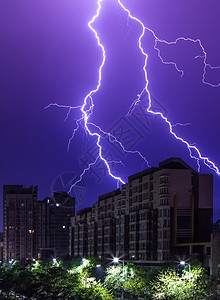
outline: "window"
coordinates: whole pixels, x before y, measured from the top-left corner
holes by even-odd
[[[163,248],[165,249],[169,249],[169,242],[167,241],[163,241]]]
[[[139,226],[139,230],[142,231],[146,230],[146,223],[140,223]]]
[[[169,231],[167,230],[163,230],[163,238],[166,238],[164,239],[169,238]]]
[[[140,243],[139,246],[140,251],[141,250],[145,250],[146,248],[146,243]]]
[[[134,234],[130,234],[130,241],[134,241],[135,239],[135,235]]]
[[[131,224],[130,227],[130,231],[135,231],[135,224]]]
[[[168,217],[169,215],[168,216],[169,210],[167,209],[163,209],[163,215],[164,217]]]
[[[138,186],[134,186],[136,187],[133,187],[132,191],[133,193],[137,193],[138,191]]]
[[[145,232],[141,232],[140,234],[139,232],[139,240],[145,240],[146,238],[146,233]]]
[[[160,184],[164,183],[168,183],[168,176],[164,176],[166,175],[160,177]]]
[[[140,255],[139,253],[139,258],[143,260],[147,258],[146,257],[145,253],[141,253]]]
[[[169,203],[169,202],[168,198],[161,198],[160,201],[160,205],[168,205]]]
[[[136,215],[134,214],[132,215],[130,215],[130,220],[131,222],[135,222],[136,218]]]
[[[145,190],[148,189],[148,183],[143,183],[142,187],[144,191]]]
[[[146,212],[142,212],[141,214],[140,212],[140,220],[145,220],[146,218]]]
[[[130,245],[130,250],[135,250],[135,244],[133,243],[131,244]]]
[[[143,196],[143,200],[149,199],[149,193],[147,192],[148,193],[144,193]]]
[[[163,187],[161,188],[160,189],[160,194],[168,194],[168,187]]]
[[[169,219],[164,219],[163,222],[163,226],[164,228],[169,227]]]

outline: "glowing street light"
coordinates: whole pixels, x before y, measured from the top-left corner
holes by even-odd
[[[53,264],[56,264],[57,263],[57,259],[55,258],[53,258]]]
[[[119,263],[119,258],[115,257],[113,259],[113,263]]]
[[[87,268],[86,268],[89,263],[89,261],[87,259],[83,258],[82,260],[83,264],[83,268],[84,266],[86,270],[86,277],[85,286],[87,286]]]
[[[82,260],[84,268],[85,267],[88,265],[89,261],[87,259],[83,258]]]
[[[121,261],[123,265],[123,270],[122,268],[123,274],[123,278],[122,276],[123,280],[124,283],[124,260],[121,260],[117,257],[113,257],[113,263],[118,264],[119,264],[120,260]],[[122,300],[124,297],[124,291],[122,288]]]
[[[189,266],[189,272],[191,272],[191,265],[188,263],[184,261],[180,261],[180,265],[184,266],[187,265]]]

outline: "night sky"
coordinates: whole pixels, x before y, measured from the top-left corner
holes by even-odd
[[[98,69],[103,55],[93,34],[89,29],[87,24],[96,13],[97,5],[96,0],[22,0],[18,1],[0,0],[0,141],[0,202],[2,208],[2,184],[39,185],[39,199],[49,196],[56,190],[69,190],[71,183],[77,181],[84,168],[98,156],[94,138],[89,137],[81,127],[77,132],[68,152],[66,147],[76,125],[76,119],[82,117],[79,109],[70,111],[68,120],[64,121],[69,109],[54,107],[45,108],[51,103],[73,106],[81,105],[88,92],[96,87],[98,78]],[[93,99],[95,105],[91,121],[103,129],[112,133],[123,142],[127,150],[139,150],[146,158],[151,166],[157,166],[159,161],[172,157],[180,157],[197,170],[197,163],[189,157],[189,153],[185,145],[176,140],[170,135],[168,127],[161,118],[146,114],[145,98],[130,116],[126,117],[129,108],[145,85],[143,70],[144,59],[138,48],[138,38],[142,30],[138,23],[127,18],[127,14],[121,9],[116,0],[103,0],[103,6],[99,17],[94,24],[106,51],[106,63],[103,71],[102,86]],[[160,45],[161,54],[165,61],[173,61],[185,72],[183,77],[170,65],[163,65],[154,49],[154,40],[152,34],[146,32],[143,42],[144,50],[149,54],[147,66],[150,92],[152,96],[154,109],[166,115],[172,124],[181,123],[191,123],[186,126],[175,126],[176,133],[198,147],[203,155],[209,157],[220,169],[220,139],[219,112],[220,88],[212,87],[202,82],[203,60],[195,56],[203,54],[197,43],[180,41],[174,46]],[[207,53],[207,63],[216,66],[220,65],[220,23],[219,18],[220,4],[219,0],[189,0],[185,1],[167,0],[123,0],[123,4],[160,38],[172,41],[181,36],[200,39]],[[77,209],[86,207],[97,201],[97,196],[116,189],[118,183],[108,176],[103,164],[99,161],[82,179],[71,192],[77,199]],[[121,161],[122,163],[109,163],[115,176],[121,176],[126,183],[128,176],[147,168],[147,164],[136,154],[123,153],[117,144],[110,144],[107,139],[102,139],[103,155],[110,161]],[[214,220],[220,218],[220,177],[210,170],[201,161],[201,172],[214,174]],[[220,68],[207,71],[206,81],[216,85],[220,82]]]

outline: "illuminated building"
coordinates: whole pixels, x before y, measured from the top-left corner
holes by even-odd
[[[61,258],[69,254],[69,235],[70,221],[71,217],[75,215],[75,199],[65,192],[54,192],[53,197],[47,197],[42,201],[38,201],[38,211],[39,219],[38,225],[39,239],[38,246],[41,259],[42,258],[49,258],[53,255],[55,257]]]
[[[28,188],[26,188],[21,185],[3,185],[3,226],[4,244],[3,248],[4,256],[4,261],[8,261],[14,259],[30,259],[37,258],[37,194],[38,190],[37,186]]]
[[[172,259],[177,255],[182,256],[191,256],[195,255],[204,261],[204,256],[210,254],[213,207],[213,179],[211,174],[199,174],[179,158],[171,158],[160,163],[158,167],[150,168],[129,177],[127,183],[117,190],[99,197],[98,202],[94,203],[87,214],[83,211],[79,211],[76,217],[72,217],[72,234],[73,240],[70,254],[74,256],[123,256],[125,259],[137,261],[166,261]],[[84,245],[79,252],[75,246],[79,241],[79,237],[75,232],[79,232],[79,227],[82,227],[83,222],[84,234],[80,236],[81,241]],[[82,241],[84,237],[87,241]]]

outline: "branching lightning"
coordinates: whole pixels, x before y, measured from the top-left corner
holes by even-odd
[[[150,167],[149,163],[146,158],[142,155],[140,151],[134,150],[126,150],[126,149],[123,144],[119,141],[117,140],[115,136],[108,132],[103,131],[100,127],[93,123],[88,123],[88,124],[93,126],[97,128],[104,136],[108,138],[109,142],[113,143],[117,143],[121,148],[123,152],[131,154],[136,154],[146,163],[148,167]]]
[[[202,156],[202,155],[197,147],[189,144],[186,140],[179,136],[173,131],[173,127],[170,121],[160,112],[156,112],[152,110],[152,106],[151,95],[148,86],[149,83],[147,73],[147,68],[146,70],[147,65],[148,55],[144,50],[142,46],[142,39],[145,34],[146,30],[151,31],[155,38],[155,47],[158,51],[158,54],[161,60],[165,63],[162,58],[159,51],[156,47],[158,41],[159,41],[154,32],[150,29],[145,27],[143,23],[137,18],[131,15],[131,13],[121,2],[121,0],[117,0],[119,4],[127,13],[130,18],[136,21],[140,24],[142,28],[142,32],[139,37],[138,42],[139,48],[142,54],[145,58],[143,68],[145,79],[145,86],[143,90],[139,96],[135,101],[135,106],[140,99],[142,94],[146,92],[148,96],[149,104],[148,102],[147,112],[156,115],[158,115],[165,121],[169,128],[170,133],[178,140],[185,144],[189,151],[191,158],[196,160],[198,165],[198,171],[200,171],[200,160],[202,160],[205,165],[214,171],[220,176],[220,172],[217,166],[207,157]],[[193,42],[198,42],[203,51],[204,57],[203,82],[206,84],[208,84],[205,80],[206,69],[208,65],[206,61],[207,59],[207,54],[200,40],[195,40],[188,38],[181,37],[174,42],[170,43],[164,40],[159,40],[161,41],[165,43],[172,44],[177,43],[181,39],[185,40],[189,40]],[[178,69],[177,65],[175,63],[169,62],[169,64],[173,64],[178,71],[183,75],[183,71]],[[213,87],[218,87],[220,85],[215,85],[209,84]],[[192,155],[194,151],[198,156]]]
[[[194,39],[187,37],[180,37],[175,40],[176,41],[169,42],[163,39],[158,38],[152,29],[146,27],[145,29],[150,32],[151,32],[154,37],[155,41],[154,48],[158,53],[158,57],[159,57],[163,64],[170,64],[174,66],[177,71],[181,74],[181,78],[184,74],[184,71],[178,68],[177,64],[175,62],[169,61],[165,61],[161,55],[161,52],[159,48],[157,47],[158,43],[161,43],[169,45],[174,45],[178,43],[178,42],[182,40],[185,41],[189,41],[193,43],[198,43],[203,55],[198,55],[194,58],[196,59],[199,58],[203,59],[203,64],[204,64],[203,68],[202,81],[203,83],[212,87],[219,87],[220,85],[220,83],[216,84],[212,84],[212,83],[206,81],[205,77],[206,77],[207,68],[214,69],[219,69],[220,67],[220,66],[211,66],[211,65],[207,63],[207,53],[200,39]]]
[[[199,150],[195,145],[191,145],[185,140],[174,132],[173,128],[177,126],[184,126],[191,125],[191,123],[181,124],[183,123],[177,123],[173,125],[171,123],[161,112],[156,112],[152,110],[152,104],[151,95],[148,86],[149,82],[147,72],[147,67],[148,55],[144,50],[142,43],[142,39],[147,31],[153,35],[154,39],[154,48],[157,52],[159,58],[163,64],[173,65],[182,77],[184,75],[184,71],[179,68],[175,62],[171,61],[166,61],[164,60],[158,47],[159,43],[170,45],[176,44],[181,40],[199,44],[202,54],[195,57],[195,59],[202,59],[204,64],[203,69],[202,82],[213,87],[219,87],[220,84],[213,84],[206,81],[206,73],[208,68],[213,69],[218,69],[220,66],[214,67],[207,63],[207,54],[200,40],[196,39],[181,37],[177,38],[175,41],[169,42],[163,39],[158,38],[152,29],[145,27],[142,21],[132,15],[129,9],[128,9],[122,4],[121,0],[115,0],[123,10],[127,13],[129,18],[137,22],[142,27],[142,32],[138,39],[138,47],[144,58],[144,63],[142,67],[145,79],[145,86],[141,93],[137,95],[138,98],[133,102],[127,114],[129,116],[141,100],[141,97],[146,93],[148,97],[147,112],[154,115],[159,115],[164,121],[168,127],[171,135],[177,140],[181,141],[188,149],[191,158],[197,160],[198,170],[200,172],[200,160],[208,167],[220,175],[220,172],[217,166],[207,157],[202,156]],[[124,152],[139,155],[150,168],[149,164],[146,158],[138,151],[128,151],[121,142],[116,139],[112,134],[103,130],[96,124],[89,122],[89,119],[93,112],[94,105],[93,98],[95,94],[99,91],[102,81],[102,72],[106,59],[106,54],[105,49],[100,40],[100,38],[96,30],[94,29],[93,24],[100,15],[103,0],[97,0],[97,8],[96,13],[88,24],[89,29],[94,33],[97,43],[102,53],[102,60],[98,70],[98,79],[97,86],[86,95],[82,105],[74,107],[65,105],[60,105],[56,103],[49,104],[46,108],[53,106],[67,109],[67,114],[65,120],[67,120],[70,114],[73,109],[80,109],[82,116],[76,122],[76,126],[68,143],[68,150],[73,139],[80,126],[84,128],[85,132],[96,139],[96,143],[98,151],[98,155],[93,162],[90,163],[83,171],[76,182],[71,186],[69,192],[70,192],[75,185],[81,181],[85,173],[101,159],[104,163],[110,176],[117,181],[117,187],[120,183],[124,184],[124,181],[119,177],[113,175],[109,166],[113,161],[108,161],[103,156],[102,152],[101,139],[107,138],[110,143],[117,143]],[[123,163],[118,160],[113,163]]]
[[[192,123],[178,123],[180,122],[177,123],[172,125],[172,127],[180,126],[184,127],[192,125]]]

